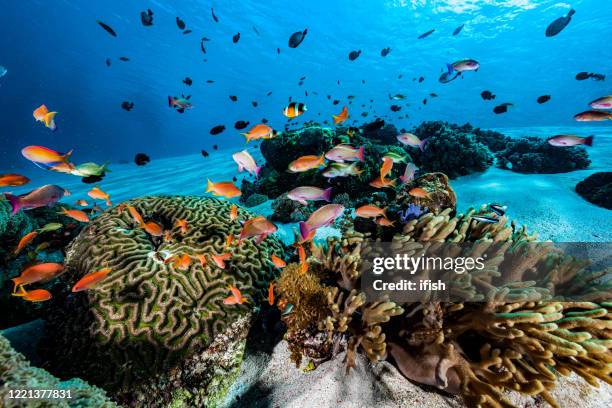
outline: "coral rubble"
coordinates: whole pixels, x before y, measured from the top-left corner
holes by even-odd
[[[607,209],[612,210],[612,172],[599,172],[591,175],[577,184],[575,188],[576,192],[586,200],[594,204]]]
[[[250,305],[225,305],[223,301],[229,294],[228,285],[237,287],[252,305],[262,298],[268,283],[275,276],[275,269],[270,261],[271,254],[281,255],[283,247],[275,238],[269,237],[259,245],[247,239],[239,245],[226,247],[227,235],[239,236],[242,227],[239,221],[253,215],[247,211],[239,208],[238,219],[231,221],[229,216],[231,203],[211,198],[151,196],[132,200],[124,204],[133,206],[148,220],[153,220],[171,232],[166,238],[150,236],[142,229],[136,228],[128,211],[121,205],[107,211],[91,222],[71,244],[67,252],[65,282],[70,287],[85,274],[106,267],[113,272],[93,290],[70,295],[47,317],[45,335],[42,342],[44,354],[49,357],[48,366],[51,371],[66,376],[78,376],[108,389],[120,402],[130,401],[130,396],[165,371],[176,369],[186,360],[208,348],[216,337],[227,332],[232,324],[249,313]],[[193,261],[185,268],[179,269],[167,261],[171,256],[187,254]],[[211,257],[225,252],[231,254],[223,270]],[[187,232],[175,224],[178,219],[187,220]]]

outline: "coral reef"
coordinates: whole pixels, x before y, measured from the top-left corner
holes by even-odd
[[[502,168],[506,168],[519,173],[562,173],[587,168],[591,163],[588,157],[588,153],[584,147],[565,147],[561,148],[550,145],[547,141],[536,137],[525,137],[520,139],[513,139],[506,144],[506,148],[497,153],[498,160],[497,165]]]
[[[184,360],[204,350],[219,335],[227,331],[233,322],[248,314],[251,306],[264,296],[268,281],[274,277],[275,269],[270,261],[271,254],[281,255],[283,247],[273,236],[258,244],[251,240],[226,248],[228,234],[239,235],[242,227],[239,221],[253,216],[247,211],[239,208],[238,219],[231,221],[229,216],[231,203],[211,198],[153,196],[135,199],[125,203],[134,207],[148,220],[154,220],[170,233],[168,237],[151,237],[142,229],[136,228],[129,212],[121,205],[100,215],[87,226],[68,248],[66,262],[67,272],[62,277],[69,288],[84,275],[102,268],[110,268],[112,273],[93,290],[69,295],[46,319],[45,337],[42,342],[42,353],[50,358],[47,365],[52,372],[64,376],[78,376],[113,391],[113,395],[120,401],[129,400],[130,393],[164,370],[171,370]],[[224,305],[229,285],[237,287],[250,302],[242,305]],[[179,269],[171,262],[165,262],[170,256],[188,255],[193,261],[185,268]],[[231,255],[223,270],[211,259],[212,255],[227,253]],[[187,231],[183,231],[175,224],[178,219],[187,220]]]
[[[324,245],[313,244],[307,273],[320,280],[317,292],[326,294],[327,303],[320,311],[293,309],[297,316],[285,318],[288,328],[287,338],[294,361],[298,350],[310,351],[314,344],[328,358],[346,349],[345,365],[350,369],[359,346],[373,363],[390,355],[403,374],[414,381],[460,395],[470,407],[513,407],[505,392],[512,391],[543,399],[555,408],[559,406],[550,392],[558,382],[558,377],[576,373],[593,386],[598,386],[598,379],[611,385],[612,337],[609,269],[593,273],[586,263],[552,249],[550,245],[535,242],[536,237],[501,216],[498,223],[487,224],[474,221],[474,217],[490,214],[488,205],[453,217],[451,207],[436,214],[428,213],[405,224],[402,233],[394,236],[390,244],[395,253],[413,253],[436,242],[462,243],[471,245],[464,255],[472,257],[487,254],[485,268],[480,272],[469,272],[452,281],[451,294],[460,295],[455,302],[439,302],[425,293],[421,302],[397,304],[384,298],[368,298],[366,293],[359,292],[363,255],[375,256],[377,249],[365,235],[349,230],[340,238],[329,238]],[[299,315],[302,321],[318,320],[317,328],[312,324],[298,336],[293,335]],[[531,280],[535,269],[546,271],[539,279]],[[501,277],[499,270],[513,271]],[[552,298],[556,292],[565,296]]]
[[[245,206],[245,207],[249,208],[257,206],[261,204],[262,204],[268,200],[268,198],[266,195],[260,194],[255,193],[247,197],[247,199],[243,202]]]
[[[588,201],[594,204],[607,209],[612,210],[612,172],[599,172],[591,175],[577,184],[575,189],[578,194]]]
[[[3,407],[9,408],[26,406],[32,408],[69,407],[92,407],[109,408],[118,407],[106,395],[104,390],[92,386],[81,380],[77,379],[62,381],[42,369],[32,366],[23,356],[12,349],[9,342],[0,334],[0,399]],[[57,399],[53,400],[43,399],[38,400],[8,399],[8,391],[22,389],[66,390],[71,391],[71,399]]]
[[[9,295],[14,290],[10,279],[19,275],[26,264],[34,260],[50,262],[62,262],[64,256],[63,251],[64,247],[78,234],[82,227],[79,223],[58,214],[61,208],[57,205],[25,211],[20,211],[11,216],[11,206],[2,194],[0,197],[0,308],[3,312],[0,316],[0,329],[17,325],[40,317],[44,314],[46,309],[45,305],[21,301]],[[57,230],[41,233],[26,247],[19,254],[15,255],[14,251],[23,236],[40,228],[49,223],[57,223],[63,226]],[[53,281],[39,287],[50,289],[58,282]]]
[[[283,223],[287,223],[305,221],[312,212],[313,212],[314,204],[310,204],[306,206],[288,198],[286,192],[273,201],[272,205],[273,213],[270,218],[273,221],[278,221]]]
[[[472,129],[469,125],[461,127],[444,122],[438,121],[434,122],[423,122],[412,132],[421,139],[428,139],[425,150],[411,152],[415,163],[423,170],[429,172],[442,172],[452,179],[473,173],[484,171],[493,164],[494,157],[485,144],[481,143],[475,135],[471,133]]]
[[[398,145],[396,138],[397,132],[393,126],[384,126],[383,128],[366,131],[367,125],[348,135],[349,129],[344,127],[330,128],[322,128],[314,123],[294,131],[286,131],[271,139],[264,140],[261,145],[261,151],[266,161],[258,179],[254,182],[243,180],[241,188],[244,201],[252,194],[264,194],[271,198],[276,198],[294,188],[300,186],[331,186],[333,190],[332,199],[337,195],[346,194],[350,199],[365,198],[377,190],[368,184],[379,174],[383,156],[389,152],[394,152],[410,161],[410,156],[404,148]],[[299,173],[288,173],[287,169],[290,162],[304,155],[321,155],[340,143],[348,143],[352,146],[365,146],[365,161],[358,164],[361,174],[352,176],[329,179],[323,177],[322,172],[313,170]],[[390,177],[397,178],[400,174],[400,166],[395,166]]]

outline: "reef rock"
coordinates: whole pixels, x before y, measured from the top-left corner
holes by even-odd
[[[135,225],[128,211],[121,205],[100,215],[87,226],[68,248],[66,262],[67,271],[63,278],[68,288],[86,274],[104,268],[110,268],[112,272],[95,289],[67,296],[46,320],[45,336],[41,342],[41,354],[49,357],[47,364],[51,372],[64,376],[78,376],[112,391],[115,398],[123,404],[132,405],[129,395],[151,393],[151,399],[168,402],[174,398],[166,394],[162,386],[158,395],[149,387],[162,372],[182,369],[190,358],[204,351],[219,336],[231,331],[232,324],[250,314],[250,305],[226,305],[222,302],[229,294],[228,285],[239,288],[252,305],[262,298],[276,271],[269,259],[272,254],[281,255],[283,247],[275,237],[269,237],[259,245],[250,239],[228,249],[225,245],[228,234],[238,236],[242,228],[240,222],[254,215],[240,208],[238,219],[229,221],[231,203],[211,198],[153,196],[132,200],[124,204],[134,206],[147,221],[154,220],[170,233],[170,237],[152,237]],[[189,255],[194,260],[184,271],[167,261],[171,255]],[[211,255],[230,252],[231,256],[222,270],[212,261]],[[176,224],[177,219],[187,219],[188,229],[184,234]]]
[[[412,148],[415,163],[423,170],[427,172],[442,172],[452,179],[476,172],[483,172],[493,164],[494,157],[490,150],[471,133],[471,127],[467,128],[437,121],[438,122],[424,122],[412,132],[421,139],[428,139],[424,152]]]
[[[497,153],[498,160],[497,165],[502,168],[506,168],[519,173],[563,173],[587,168],[591,162],[588,157],[588,153],[584,147],[558,147],[550,145],[547,141],[536,137],[526,137],[519,139],[514,139],[508,142],[505,149]]]
[[[108,398],[103,390],[78,379],[74,379],[67,381],[62,381],[44,370],[30,365],[23,355],[13,350],[10,343],[0,334],[0,399],[3,407],[10,408],[22,407],[37,408],[55,407],[62,408],[98,407],[103,408],[114,408],[118,406]],[[41,399],[37,400],[9,399],[9,390],[32,389],[70,391],[71,398],[57,399],[52,401]]]
[[[451,213],[455,213],[457,202],[457,198],[455,193],[449,183],[449,179],[445,174],[437,172],[438,173],[428,173],[404,185],[398,194],[396,200],[396,204],[402,211],[408,209],[409,205],[413,204],[425,209],[430,213],[437,214],[446,209],[451,209]],[[428,197],[419,197],[410,194],[410,191],[418,187],[428,193]]]
[[[612,172],[599,172],[591,175],[576,185],[575,191],[586,200],[594,204],[607,209],[612,210]]]

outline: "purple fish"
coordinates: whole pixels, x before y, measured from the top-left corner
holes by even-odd
[[[12,206],[12,215],[13,215],[22,209],[27,210],[53,205],[57,202],[65,195],[71,195],[68,191],[56,185],[45,185],[26,194],[17,196],[7,193],[3,194]]]

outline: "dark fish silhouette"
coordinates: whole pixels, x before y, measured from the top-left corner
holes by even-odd
[[[452,35],[455,36],[459,34],[462,30],[463,29],[465,24],[462,24],[456,28],[453,32]]]
[[[150,157],[147,155],[143,153],[140,153],[136,154],[134,161],[136,165],[141,166],[142,166],[150,162]]]
[[[340,101],[338,100],[334,100],[333,103],[333,105],[335,105],[339,104]]]
[[[240,39],[240,32],[236,33],[232,38],[232,42],[234,43],[237,43]]]
[[[256,101],[252,101],[251,103],[253,107],[257,107],[258,106],[258,102]]]
[[[433,99],[433,97],[437,97],[439,96],[435,93],[431,93],[429,94]]]
[[[494,113],[496,114],[500,114],[505,113],[508,111],[508,107],[514,105],[510,103],[503,103],[503,104],[496,106],[493,110]]]
[[[213,135],[217,135],[221,133],[225,130],[225,126],[223,125],[217,125],[210,130],[210,134]]]
[[[390,106],[390,110],[394,112],[397,112],[401,110],[401,106],[397,105],[396,106],[395,104]]]
[[[277,48],[277,54],[280,54],[280,48]]]
[[[91,184],[96,183],[102,180],[104,176],[100,175],[91,175],[93,176],[88,176],[81,179],[82,182],[87,184]]]
[[[238,100],[237,96],[233,95],[230,95],[229,97],[231,101],[236,102]]]
[[[213,149],[216,150],[218,149],[218,145],[214,144],[216,145],[213,145]]]
[[[268,120],[266,118],[262,118],[261,122],[264,124],[268,123]]]
[[[433,33],[434,31],[435,33],[435,29],[433,29],[429,31],[424,33],[417,37],[417,39],[423,39],[427,37]]]
[[[111,35],[115,37],[117,37],[117,35],[116,33],[110,26],[99,20],[96,20],[97,23],[107,32]]]
[[[211,84],[215,82],[214,80],[208,80],[205,82]]]
[[[241,130],[246,128],[249,124],[249,122],[248,121],[244,121],[240,120],[236,122],[235,121],[234,128],[237,130]]]
[[[360,56],[361,52],[361,50],[354,50],[349,53],[348,58],[350,61],[354,61],[355,60]]]
[[[234,176],[232,179],[235,183],[238,179],[237,178],[237,177]]]
[[[538,96],[537,101],[540,105],[541,104],[548,102],[551,98],[551,96],[549,95],[543,95],[539,97]]]
[[[182,82],[188,86],[191,86],[193,82],[191,78],[190,77],[186,77]]]
[[[423,105],[426,105],[427,103],[427,99],[426,98],[422,100],[424,101],[422,101]]]
[[[146,11],[142,11],[140,14],[141,21],[144,26],[152,26],[153,24],[153,12],[149,9]]]
[[[265,95],[268,96],[272,95],[272,91],[270,91]]]
[[[112,63],[111,59],[109,58],[107,58],[105,62],[107,67],[110,67]]]
[[[129,60],[129,58],[124,56],[123,56],[118,59],[124,62],[130,61]]]
[[[305,37],[308,31],[309,30],[305,29],[304,30],[300,32],[300,31],[293,33],[290,37],[288,41],[288,46],[291,48],[295,48],[299,46],[301,44]],[[280,50],[277,51],[280,53]]]
[[[184,21],[178,17],[176,17],[176,22],[177,26],[180,30],[184,30],[186,26]]]
[[[491,100],[495,99],[496,95],[492,94],[493,93],[487,90],[486,90],[482,92],[480,94],[483,100]]]
[[[252,26],[252,28],[257,35],[259,36],[260,34],[256,27],[254,26]]]
[[[388,48],[383,48],[380,53],[382,57],[385,57],[390,53],[391,49],[392,48],[386,47]]]
[[[121,106],[124,110],[129,111],[131,111],[134,107],[134,103],[129,101],[123,101],[121,104]]]
[[[211,8],[211,12],[213,20],[218,23],[219,21],[219,20],[215,13],[213,8]]]
[[[600,74],[596,73],[580,72],[575,76],[576,80],[581,80],[579,81],[585,80],[590,78],[598,81],[602,81],[605,80],[605,75]]]
[[[419,76],[418,82],[421,83],[423,82],[425,78],[421,76],[420,78]]]
[[[575,10],[571,9],[565,17],[561,17],[552,22],[547,28],[545,33],[546,37],[552,37],[560,33],[571,21],[571,17],[575,14]]]
[[[193,31],[189,29],[185,30],[183,32],[184,35],[189,34]]]

